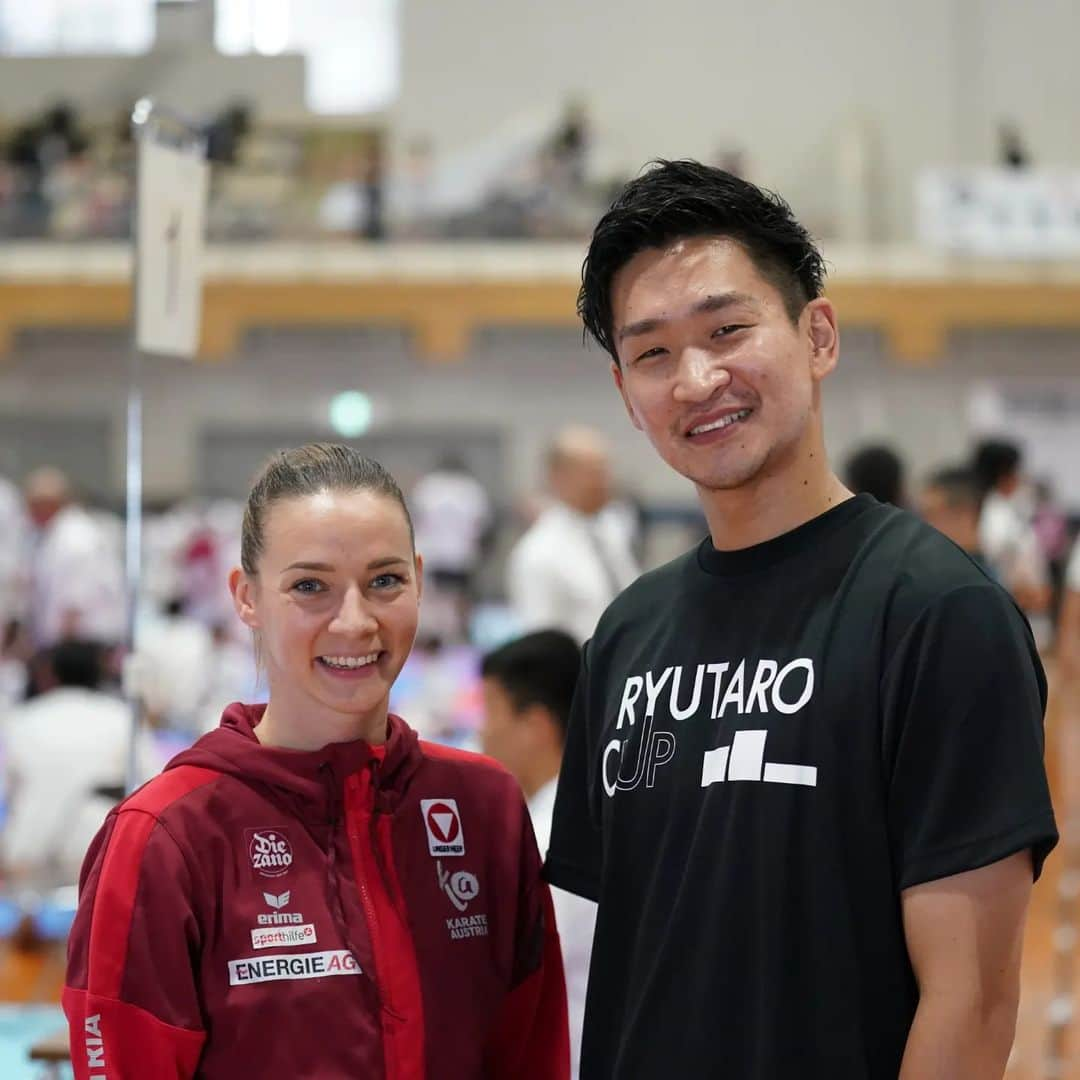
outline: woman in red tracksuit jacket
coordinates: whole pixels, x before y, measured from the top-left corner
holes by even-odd
[[[426,744],[387,708],[390,689],[410,650],[416,632],[422,568],[401,491],[381,466],[342,446],[315,445],[281,453],[267,465],[250,495],[244,522],[241,564],[229,580],[239,617],[255,631],[270,690],[267,707],[231,705],[223,722],[112,812],[85,859],[64,995],[77,1080],[219,1080],[268,1075],[296,1080],[562,1080],[569,1075],[565,989],[551,905],[523,798],[510,776],[489,759]]]

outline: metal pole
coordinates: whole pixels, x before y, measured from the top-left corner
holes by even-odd
[[[131,117],[131,125],[136,148],[135,182],[132,203],[132,304],[126,450],[126,520],[125,527],[127,614],[127,655],[125,659],[125,692],[131,711],[131,725],[126,768],[126,789],[129,794],[135,788],[140,774],[137,756],[140,729],[143,721],[143,704],[135,655],[142,583],[142,490],[143,486],[142,353],[139,345],[138,320],[140,289],[140,242],[151,242],[152,238],[140,236],[139,228],[141,155],[138,150],[141,140],[154,137],[155,132],[164,137],[164,128],[172,127],[174,140],[179,132],[179,142],[205,155],[206,142],[196,125],[180,114],[156,105],[152,100],[144,98],[135,103]]]
[[[126,478],[125,561],[127,601],[127,647],[124,666],[124,688],[131,714],[131,723],[125,775],[125,789],[129,795],[137,786],[139,774],[138,746],[143,717],[142,698],[133,661],[136,649],[136,637],[142,580],[142,399],[141,376],[142,360],[138,341],[139,266],[139,196],[140,170],[138,144],[152,108],[144,100],[135,105],[131,120],[136,150],[131,226],[132,246],[131,334],[129,364],[129,379],[126,424]]]

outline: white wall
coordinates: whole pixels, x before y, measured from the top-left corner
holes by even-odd
[[[709,157],[721,143],[745,146],[754,178],[782,191],[815,231],[826,231],[845,211],[836,198],[838,163],[845,132],[862,120],[872,133],[881,235],[895,240],[910,235],[913,176],[925,164],[993,160],[997,118],[1011,115],[1030,136],[1031,149],[1040,163],[1080,164],[1080,142],[1076,138],[1080,72],[1075,53],[1080,36],[1080,5],[1074,0],[859,0],[821,0],[813,4],[768,0],[609,0],[585,5],[572,0],[454,0],[402,0],[403,86],[395,115],[400,138],[431,134],[440,150],[453,151],[538,110],[553,110],[573,94],[588,102],[598,140],[598,167],[632,172],[655,155]]]
[[[507,451],[503,481],[508,495],[527,490],[539,480],[539,463],[545,442],[557,427],[572,420],[592,424],[607,432],[615,444],[619,473],[626,483],[650,499],[666,503],[693,503],[692,489],[663,465],[626,418],[602,357],[596,349],[583,350],[578,334],[541,331],[494,331],[483,334],[466,361],[458,365],[422,365],[410,355],[401,336],[385,332],[258,335],[239,358],[225,364],[192,366],[167,359],[149,364],[145,374],[145,486],[149,497],[185,494],[198,481],[198,434],[203,425],[317,428],[323,423],[330,397],[341,390],[361,388],[375,397],[378,423],[396,430],[478,426],[503,430]],[[903,452],[915,474],[965,455],[969,449],[968,396],[978,379],[1011,374],[1059,379],[1080,393],[1080,335],[1030,333],[957,335],[939,366],[918,368],[897,364],[886,355],[876,334],[853,331],[843,334],[842,361],[825,389],[827,440],[836,465],[862,440],[887,438]],[[111,418],[113,426],[113,489],[122,493],[126,356],[121,335],[29,335],[0,368],[0,422],[12,414]]]

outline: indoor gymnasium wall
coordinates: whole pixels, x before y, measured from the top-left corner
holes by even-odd
[[[721,147],[745,149],[751,177],[785,192],[802,218],[820,233],[837,227],[848,209],[853,126],[868,131],[870,194],[877,238],[906,241],[912,236],[914,176],[927,164],[991,162],[995,157],[997,120],[1007,115],[1020,125],[1039,164],[1078,163],[1080,144],[1075,138],[1075,102],[1080,100],[1080,68],[1073,53],[1080,36],[1080,6],[1073,0],[1039,0],[1027,5],[1005,0],[867,0],[825,0],[812,4],[731,0],[713,5],[694,0],[625,0],[616,7],[552,0],[540,6],[524,0],[407,0],[402,6],[402,85],[393,125],[398,141],[426,134],[448,155],[482,143],[493,130],[511,134],[519,121],[556,110],[570,96],[587,101],[595,137],[594,171],[601,175],[632,172],[651,156],[711,156]],[[461,75],[447,81],[448,65]]]
[[[667,469],[628,422],[600,352],[584,348],[574,331],[536,330],[482,331],[462,362],[434,364],[417,361],[403,335],[387,331],[264,333],[250,335],[238,357],[222,363],[189,365],[176,361],[148,361],[145,373],[145,482],[149,497],[169,497],[198,488],[206,480],[200,446],[204,430],[246,432],[261,427],[303,438],[329,431],[326,420],[330,397],[343,390],[362,389],[374,398],[376,433],[402,436],[477,430],[501,434],[501,494],[505,499],[527,490],[539,480],[539,462],[546,440],[559,425],[572,421],[595,425],[612,438],[622,479],[649,500],[673,504],[693,502],[690,487]],[[901,363],[890,357],[879,334],[852,329],[842,333],[842,361],[824,390],[830,453],[839,464],[852,446],[869,439],[889,439],[905,455],[915,473],[965,454],[970,442],[968,414],[972,391],[980,380],[1005,376],[1044,377],[1080,390],[1080,336],[1045,332],[974,333],[951,336],[946,355],[929,367]],[[0,417],[73,417],[84,423],[105,419],[111,423],[111,474],[99,486],[118,494],[123,490],[124,384],[127,363],[122,334],[23,334],[0,370]]]

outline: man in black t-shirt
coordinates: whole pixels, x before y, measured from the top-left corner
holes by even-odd
[[[1002,1077],[1015,1025],[1022,933],[1031,887],[1057,837],[1042,758],[1046,684],[1028,627],[1009,597],[958,547],[907,513],[847,491],[826,463],[821,388],[838,359],[837,320],[823,288],[822,257],[783,201],[725,173],[690,162],[662,163],[628,185],[593,233],[578,304],[587,329],[611,355],[614,379],[630,417],[669,466],[695,484],[711,534],[697,549],[640,579],[609,606],[586,650],[557,797],[547,874],[553,884],[599,901],[581,1066],[582,1080],[793,1080],[991,1080]]]

